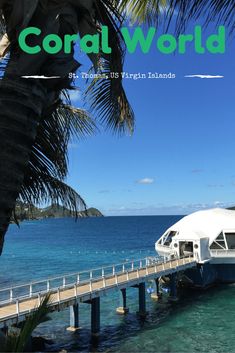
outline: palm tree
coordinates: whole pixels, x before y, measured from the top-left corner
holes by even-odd
[[[86,33],[99,33],[101,24],[109,27],[112,51],[110,56],[90,56],[96,69],[102,66],[102,70],[108,72],[113,71],[122,72],[124,50],[119,30],[122,19],[112,3],[106,0],[94,1],[83,0],[73,1],[56,1],[37,0],[33,1],[25,0],[10,1],[6,0],[0,0],[2,35],[6,30],[9,46],[5,36],[1,44],[1,52],[9,51],[8,57],[2,62],[1,67],[3,74],[0,84],[0,234],[0,253],[3,246],[4,238],[17,197],[27,201],[56,200],[76,211],[84,202],[75,191],[68,187],[64,182],[67,171],[67,161],[66,156],[69,138],[72,132],[82,131],[91,132],[94,127],[85,113],[78,110],[71,109],[62,102],[61,93],[66,94],[65,90],[71,88],[72,83],[68,76],[70,72],[75,72],[80,65],[74,58],[74,52],[70,55],[60,54],[51,57],[43,52],[35,56],[31,56],[20,51],[17,42],[18,33],[28,25],[41,27],[45,35],[53,32],[62,36],[78,32],[82,35]],[[114,80],[110,79],[105,82],[93,82],[86,94],[86,98],[90,105],[91,109],[97,111],[101,120],[116,131],[123,132],[126,128],[133,129],[133,114],[123,89],[121,80]],[[56,80],[23,79],[27,75],[60,76]]]
[[[84,94],[84,98],[89,111],[107,127],[118,133],[122,133],[126,131],[132,132],[134,125],[134,115],[129,103],[122,85],[121,74],[119,79],[114,79],[110,76],[110,72],[122,73],[125,52],[125,48],[120,28],[127,16],[131,17],[132,21],[155,23],[161,7],[165,5],[165,0],[134,1],[126,0],[15,0],[0,0],[0,56],[4,57],[0,63],[0,69],[2,73],[0,83],[0,255],[2,251],[5,236],[16,201],[19,197],[22,201],[38,203],[45,201],[59,202],[75,211],[86,205],[80,196],[65,183],[67,172],[67,158],[68,142],[72,134],[78,136],[92,133],[95,129],[94,121],[84,111],[69,107],[69,102],[67,90],[71,89],[73,82],[69,77],[69,73],[74,73],[80,65],[74,57],[74,51],[70,54],[58,54],[51,56],[44,52],[34,55],[29,55],[19,50],[17,39],[21,30],[28,26],[41,27],[43,36],[52,33],[60,35],[79,33],[79,35],[100,33],[101,26],[107,26],[109,30],[110,46],[113,52],[109,55],[102,54],[90,55],[94,71],[107,74],[108,79],[96,79],[91,82]],[[56,76],[60,78],[49,80],[43,80],[38,78],[30,79],[21,78],[24,76]],[[33,42],[36,46],[40,39],[36,38]]]

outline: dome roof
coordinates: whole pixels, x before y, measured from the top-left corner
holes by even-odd
[[[213,209],[205,210],[193,213],[183,218],[168,229],[168,231],[177,231],[178,233],[174,238],[176,241],[177,239],[184,240],[197,239],[206,237],[210,237],[210,243],[223,231],[233,231],[235,234],[235,211],[217,208]]]

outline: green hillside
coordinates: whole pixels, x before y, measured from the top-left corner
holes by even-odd
[[[15,212],[15,216],[18,221],[28,220],[32,220],[50,218],[71,218],[75,217],[75,213],[70,211],[64,207],[59,205],[54,204],[48,207],[44,208],[39,208],[33,205],[25,204],[21,202],[17,202],[16,210]],[[93,217],[103,217],[102,213],[97,209],[95,208],[90,208],[85,211],[78,212],[78,218]]]

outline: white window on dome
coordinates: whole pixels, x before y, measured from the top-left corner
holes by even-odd
[[[227,240],[227,245],[229,250],[235,249],[235,231],[233,232],[225,232],[226,242]]]
[[[166,246],[170,246],[170,245],[172,242],[173,237],[178,233],[175,231],[171,231],[169,232],[168,232],[163,240],[163,245]]]
[[[212,244],[211,243],[210,249],[215,250],[227,250],[227,247],[225,238],[223,232],[221,232],[217,238],[216,238]]]

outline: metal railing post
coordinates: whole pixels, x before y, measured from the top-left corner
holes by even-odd
[[[14,300],[13,299],[13,289],[11,289],[10,292],[10,301]]]
[[[41,293],[39,291],[38,296],[38,306],[40,306],[41,302]]]
[[[74,288],[75,292],[75,296],[77,299],[77,285],[75,283]]]
[[[60,305],[60,299],[61,301],[60,294],[60,288],[57,289],[58,302]]]
[[[19,315],[19,301],[17,298],[16,303],[16,314]]]

